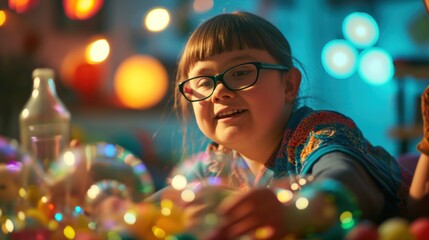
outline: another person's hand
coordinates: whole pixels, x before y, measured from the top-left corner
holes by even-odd
[[[429,85],[424,91],[422,94],[421,99],[421,108],[423,123],[423,137],[419,144],[418,144],[417,148],[420,152],[424,154],[429,155]]]

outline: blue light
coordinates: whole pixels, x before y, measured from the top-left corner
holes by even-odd
[[[76,205],[75,210],[73,214],[75,216],[76,216],[80,215],[84,213],[83,209],[79,206],[77,206]]]
[[[373,17],[366,13],[360,12],[355,12],[350,14],[344,19],[342,27],[343,34],[346,40],[350,41],[356,47],[361,49],[371,47],[378,41],[379,35],[379,30],[377,22],[375,21]]]
[[[58,222],[61,222],[63,218],[63,215],[61,213],[57,213],[54,215],[54,219]]]
[[[393,61],[391,56],[388,52],[381,48],[374,47],[366,50],[361,53],[360,58],[358,69],[358,73],[363,80],[373,85],[381,85],[387,83],[393,77],[394,73],[394,68]]]
[[[356,70],[356,65],[358,53],[356,49],[349,43],[345,40],[337,39],[331,41],[326,44],[322,50],[322,54],[321,56],[322,60],[322,64],[327,73],[336,78],[344,79],[350,77]]]
[[[104,150],[104,154],[108,157],[113,157],[116,153],[116,149],[114,145],[112,144],[106,144]]]

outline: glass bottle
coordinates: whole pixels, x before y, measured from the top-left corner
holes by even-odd
[[[59,155],[68,144],[70,140],[70,113],[57,95],[54,78],[54,71],[49,68],[35,68],[32,73],[33,81],[33,87],[32,94],[21,112],[19,117],[20,125],[20,140],[22,148],[34,156],[46,171],[51,162],[57,159]]]

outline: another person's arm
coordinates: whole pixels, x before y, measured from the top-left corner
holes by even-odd
[[[424,91],[421,97],[421,107],[423,123],[423,137],[417,147],[421,154],[415,170],[409,193],[408,207],[410,218],[414,218],[422,216],[429,216],[429,209],[427,206],[429,203],[429,86]]]
[[[409,214],[409,218],[413,219],[424,216],[429,216],[429,206],[428,208],[429,200],[429,156],[425,154],[421,154],[418,161],[410,188],[408,204]]]

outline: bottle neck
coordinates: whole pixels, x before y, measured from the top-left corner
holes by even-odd
[[[33,95],[36,94],[38,95],[40,91],[41,92],[45,92],[55,96],[57,95],[56,90],[55,83],[53,78],[45,78],[35,77],[33,81]]]

